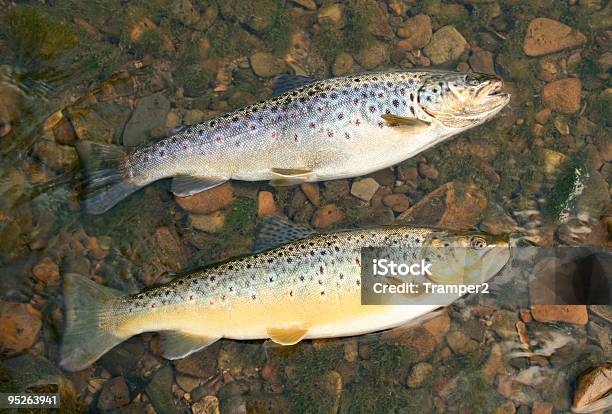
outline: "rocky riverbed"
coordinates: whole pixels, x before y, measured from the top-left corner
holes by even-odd
[[[267,214],[284,214],[294,221],[322,229],[401,223],[467,230],[477,228],[495,234],[521,231],[538,245],[610,245],[612,214],[609,189],[612,167],[610,71],[612,67],[612,5],[607,1],[425,0],[350,0],[336,3],[325,0],[133,1],[80,2],[72,0],[15,4],[0,0],[0,287],[0,391],[47,390],[45,383],[57,384],[63,400],[63,412],[168,413],[318,413],[401,412],[446,413],[558,413],[590,405],[611,390],[611,307],[532,305],[525,277],[501,278],[490,296],[470,297],[411,326],[356,338],[309,341],[287,348],[224,340],[183,360],[169,362],[160,357],[156,334],[140,335],[118,346],[91,367],[77,373],[62,372],[57,366],[63,311],[60,283],[64,272],[76,272],[128,293],[167,281],[176,273],[251,251],[256,224]],[[272,78],[285,72],[325,78],[370,70],[429,66],[502,75],[512,95],[511,105],[491,121],[400,164],[367,176],[276,190],[263,183],[232,182],[190,197],[172,197],[166,180],[147,187],[102,216],[87,216],[80,205],[79,164],[74,142],[85,140],[131,146],[159,139],[176,128],[270,96]]]

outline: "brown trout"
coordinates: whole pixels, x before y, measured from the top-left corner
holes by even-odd
[[[169,359],[182,358],[222,338],[241,340],[268,339],[283,345],[294,344],[305,338],[325,338],[357,335],[395,327],[437,308],[450,303],[458,297],[441,304],[434,301],[432,292],[416,295],[395,295],[396,301],[372,305],[361,305],[361,249],[365,247],[393,247],[397,254],[398,263],[407,258],[415,263],[428,259],[430,275],[412,276],[415,282],[429,281],[444,286],[460,283],[480,283],[489,279],[505,265],[510,255],[508,238],[475,233],[452,233],[432,229],[399,226],[318,234],[283,221],[270,219],[265,222],[270,231],[261,231],[264,251],[213,265],[134,295],[126,295],[75,274],[64,274],[65,325],[61,366],[68,370],[79,370],[91,364],[111,348],[134,335],[144,332],[159,332],[162,355]],[[289,238],[295,239],[278,247],[268,248]]]
[[[181,128],[168,137],[150,145],[130,149],[85,141],[79,141],[77,148],[88,175],[88,196],[85,202],[86,211],[92,214],[102,214],[125,197],[146,185],[162,178],[174,177],[170,190],[178,196],[192,195],[233,179],[250,181],[269,180],[274,187],[359,176],[396,164],[460,132],[481,124],[495,115],[509,102],[509,95],[501,92],[503,82],[495,76],[439,71],[402,71],[355,75],[324,80],[316,80],[304,77],[282,76],[275,82],[275,97],[214,118],[205,122]]]

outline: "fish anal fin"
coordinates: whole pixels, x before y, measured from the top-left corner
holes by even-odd
[[[183,358],[208,346],[220,339],[219,337],[201,336],[186,333],[179,331],[165,331],[160,333],[160,337],[161,353],[164,358],[172,360]]]
[[[425,121],[420,120],[416,118],[405,117],[397,115],[391,114],[383,114],[382,117],[388,124],[389,126],[394,127],[408,126],[413,127],[426,127],[430,125],[430,123]]]
[[[192,195],[215,187],[224,183],[229,180],[227,178],[211,177],[200,177],[184,175],[177,176],[172,179],[171,190],[173,194],[180,197]]]
[[[305,327],[288,327],[286,328],[268,328],[267,331],[269,336],[272,341],[278,344],[283,345],[293,345],[297,343],[303,339],[306,335],[308,331]]]

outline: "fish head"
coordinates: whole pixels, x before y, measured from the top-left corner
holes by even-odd
[[[499,112],[510,101],[510,95],[502,92],[503,82],[498,76],[476,73],[441,72],[429,77],[424,82],[419,91],[419,102],[424,111],[447,127],[452,128],[466,129],[481,124]]]
[[[426,262],[431,263],[430,270],[431,275],[426,277],[433,282],[439,284],[478,284],[487,281],[501,270],[510,258],[510,237],[506,235],[497,236],[479,232],[436,232],[431,235],[422,252]]]

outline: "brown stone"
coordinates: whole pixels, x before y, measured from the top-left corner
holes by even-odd
[[[441,312],[441,313],[424,322],[422,325],[429,333],[433,335],[437,343],[440,343],[444,338],[448,332],[450,327],[450,318],[446,312]]]
[[[260,218],[264,217],[268,215],[278,214],[278,208],[276,205],[274,198],[273,193],[266,191],[260,191],[258,195],[258,217]]]
[[[550,83],[544,86],[542,96],[544,103],[552,109],[564,113],[571,114],[576,112],[580,109],[581,81],[576,78],[568,78],[566,79],[558,80]]]
[[[547,108],[544,108],[535,114],[535,121],[541,124],[544,124],[549,120],[552,113],[551,109]]]
[[[3,332],[0,336],[0,352],[8,350],[18,352],[28,349],[37,341],[41,326],[41,313],[29,304],[25,303],[0,302],[0,332]]]
[[[106,381],[99,396],[97,405],[99,410],[111,410],[126,405],[130,402],[130,396],[128,387],[123,377],[117,377]]]
[[[417,327],[398,328],[384,332],[380,339],[381,342],[395,344],[399,344],[405,347],[406,350],[412,350],[405,355],[405,363],[413,363],[424,360],[430,356],[437,344],[436,338],[424,326],[415,326]]]
[[[59,281],[59,267],[50,257],[46,256],[32,269],[32,272],[36,278],[46,283],[53,283]]]
[[[582,374],[579,380],[573,402],[572,411],[576,411],[581,410],[603,398],[612,391],[612,363],[608,363],[596,367]],[[592,412],[584,410],[583,412]]]
[[[398,29],[398,36],[405,39],[403,41],[403,48],[407,50],[419,49],[425,47],[429,42],[432,36],[432,30],[431,19],[428,15],[420,14],[408,19],[404,25]]]
[[[469,59],[469,63],[473,71],[488,74],[495,74],[494,62],[492,53],[486,50],[478,49],[472,55]]]
[[[312,218],[312,222],[313,227],[318,228],[323,228],[328,227],[341,221],[344,219],[344,214],[336,205],[332,204],[327,205],[323,206],[316,210]]]
[[[488,204],[487,198],[481,190],[474,186],[470,186],[457,182],[448,182],[427,195],[410,208],[398,216],[398,220],[408,223],[419,223],[419,225],[426,225],[444,228],[461,229],[470,229],[478,223]]]
[[[531,312],[535,320],[542,322],[563,322],[581,325],[585,325],[588,321],[587,309],[585,305],[543,305],[533,304],[531,307]]]
[[[529,56],[538,56],[559,51],[564,49],[578,46],[585,43],[587,39],[585,35],[566,25],[554,20],[546,18],[535,18],[529,25],[523,47],[524,52]]]
[[[402,212],[408,209],[412,202],[410,198],[404,194],[390,194],[385,196],[384,196],[382,200],[384,205],[391,208],[394,212]]]
[[[207,380],[216,375],[218,371],[217,366],[217,355],[219,347],[215,344],[206,348],[201,351],[197,352],[175,362],[176,371],[190,376]]]
[[[320,189],[318,184],[312,183],[303,183],[300,187],[308,199],[313,205],[318,206],[320,203]]]
[[[502,352],[501,348],[499,344],[494,344],[491,348],[491,352],[489,356],[482,369],[482,375],[484,380],[491,386],[494,382],[496,375],[505,373],[505,366]]]
[[[538,403],[534,403],[532,410],[532,414],[552,414],[553,410],[553,404],[549,402],[536,402]]]
[[[202,214],[210,213],[221,209],[229,205],[233,201],[234,197],[231,184],[228,182],[218,186],[191,196],[181,197],[176,196],[175,200],[183,209],[193,213]]]

